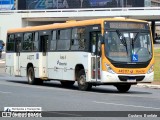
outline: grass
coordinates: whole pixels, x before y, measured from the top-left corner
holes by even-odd
[[[156,82],[160,82],[160,49],[155,49],[154,51],[155,55],[154,53],[155,57],[154,55],[155,60],[154,67],[154,81]]]

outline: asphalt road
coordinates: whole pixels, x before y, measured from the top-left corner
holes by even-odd
[[[54,114],[61,116],[68,116],[60,119],[70,120],[71,119],[80,119],[81,113],[71,114],[66,113],[65,111],[95,111],[94,115],[96,115],[96,111],[160,111],[160,89],[141,88],[133,86],[128,93],[119,93],[115,87],[109,86],[101,86],[95,87],[90,91],[79,91],[76,84],[71,88],[63,88],[59,82],[45,82],[43,86],[33,85],[28,85],[26,78],[11,77],[5,74],[4,68],[4,64],[0,64],[0,111],[4,111],[4,107],[42,107],[42,111],[64,111],[62,112],[54,112]],[[115,120],[118,118],[110,118],[110,120],[115,119]],[[90,119],[98,119],[94,117]],[[82,119],[89,119],[84,117]],[[101,119],[107,119],[101,117]],[[49,118],[52,119],[54,118]]]

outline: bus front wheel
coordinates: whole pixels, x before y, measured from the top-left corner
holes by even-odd
[[[86,82],[86,78],[85,71],[83,69],[79,71],[78,75],[78,79],[77,79],[79,90],[86,91],[91,89],[92,87],[92,85],[90,83]]]
[[[128,91],[130,89],[131,85],[127,85],[123,84],[121,85],[116,85],[117,90],[122,93],[124,93]]]
[[[29,67],[27,71],[27,73],[28,83],[33,85],[38,84],[42,84],[43,82],[43,81],[37,78],[35,78],[35,75],[33,67]]]

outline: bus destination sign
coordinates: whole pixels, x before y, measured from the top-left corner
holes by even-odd
[[[109,29],[107,28],[114,29],[144,29],[142,30],[146,29],[150,29],[149,28],[148,24],[143,23],[129,22],[107,22],[109,23],[105,22],[106,28]]]

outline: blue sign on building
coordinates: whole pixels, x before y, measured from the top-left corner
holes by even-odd
[[[0,10],[13,10],[14,8],[14,0],[0,0]]]
[[[108,3],[113,1],[111,0],[90,0],[90,5],[94,7],[106,6],[107,4]]]

